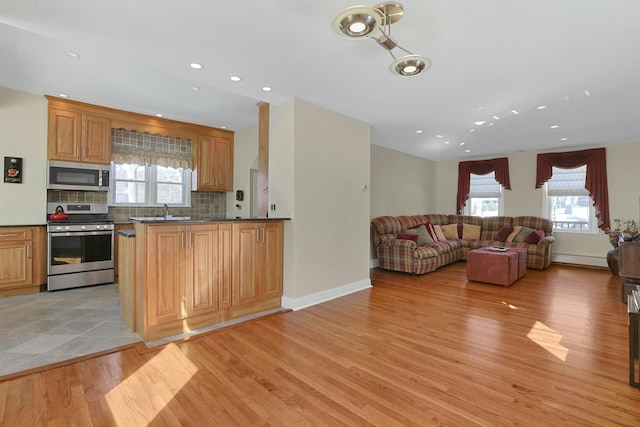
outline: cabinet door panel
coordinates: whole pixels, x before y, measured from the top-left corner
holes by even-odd
[[[182,297],[184,293],[185,257],[183,246],[185,238],[184,227],[176,226],[150,226],[148,230],[148,255],[147,272],[149,285],[147,302],[148,306],[148,324],[151,326],[171,321],[182,319],[184,311]]]
[[[110,120],[106,118],[82,114],[82,137],[81,160],[85,162],[105,164],[109,164],[111,155],[110,142]]]
[[[213,312],[218,309],[218,225],[203,225],[201,226],[187,226],[186,277],[186,299],[187,317]]]
[[[23,285],[28,285],[32,284],[32,264],[31,241],[2,241],[0,244],[0,288],[13,287]]]
[[[231,307],[232,303],[231,283],[232,281],[232,229],[231,224],[219,224],[218,245],[219,277],[219,307],[224,308]]]
[[[63,110],[51,109],[49,113],[48,157],[50,159],[72,161],[78,161],[80,152],[81,124],[81,115],[80,113]]]
[[[233,183],[232,185],[233,175],[232,169],[233,159],[233,155],[231,143],[228,139],[216,138],[214,148],[214,156],[213,160],[215,179],[216,185],[215,183],[216,189],[223,191],[232,191]]]
[[[257,250],[258,250],[259,225],[248,223],[250,224],[234,224],[233,227],[233,287],[233,306],[259,301],[259,276],[256,267]]]
[[[283,288],[283,223],[266,223],[265,228],[264,248],[265,252],[265,271],[264,276],[265,278],[262,291],[262,297],[265,299],[281,296]]]

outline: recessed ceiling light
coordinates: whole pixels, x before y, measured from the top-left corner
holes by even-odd
[[[200,64],[195,62],[190,64],[190,67],[194,69],[201,69],[204,67]]]
[[[585,94],[586,96],[590,96],[590,92],[587,90],[585,90]]]
[[[439,138],[443,138],[443,136],[439,134],[436,134],[436,137]]]
[[[418,135],[419,134],[423,133],[423,130],[419,129],[415,131]]]
[[[223,125],[221,126],[219,127],[223,129],[224,129],[228,128],[227,127]]]
[[[237,82],[241,81],[241,77],[237,76],[231,76],[230,79],[232,81]]]
[[[471,128],[473,129],[468,130],[471,132],[475,132],[475,129]]]
[[[189,88],[194,91],[199,91],[200,89],[199,87],[195,86],[190,86]]]
[[[484,110],[484,107],[478,107],[477,110],[480,111]]]
[[[461,142],[460,145],[460,146],[464,146],[465,144],[465,142]]]
[[[262,88],[262,92],[263,91],[267,92],[272,91],[272,88],[267,86],[266,86]]]
[[[499,120],[499,117],[494,115],[493,117],[495,120]]]
[[[551,125],[550,128],[553,129],[559,128],[559,125]]]
[[[77,53],[72,51],[69,51],[65,52],[66,55],[72,58],[78,58],[81,56]]]
[[[64,93],[59,93],[59,96],[63,98],[68,98],[68,95]]]
[[[478,121],[474,122],[475,124],[479,126],[483,125],[486,121]]]
[[[494,124],[494,122],[490,122],[489,125],[489,126],[493,126]]]
[[[548,108],[544,105],[541,105],[537,107],[537,110],[542,110]]]
[[[512,113],[516,115],[518,115],[519,114],[517,110],[514,109],[510,111],[512,112]]]
[[[159,113],[155,114],[157,117],[163,117],[163,114]]]
[[[468,153],[472,150],[469,149],[465,149],[465,153]]]
[[[448,144],[451,142],[449,141],[444,141],[444,144]]]
[[[565,137],[560,139],[562,140],[560,141],[566,141],[569,139]]]

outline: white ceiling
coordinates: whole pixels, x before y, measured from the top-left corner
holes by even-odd
[[[257,101],[275,104],[296,97],[372,124],[372,143],[433,160],[480,158],[528,150],[542,151],[640,141],[640,0],[406,0],[404,18],[392,26],[392,36],[407,50],[428,56],[434,64],[426,73],[412,77],[399,77],[390,73],[391,55],[372,40],[345,40],[332,29],[333,18],[341,9],[361,3],[344,0],[258,0],[221,2],[209,0],[164,1],[2,0],[0,7],[0,86],[36,94],[68,94],[71,99],[146,114],[162,113],[166,118],[236,130],[257,123]],[[203,70],[193,70],[188,65],[194,61],[203,64]],[[81,56],[75,60],[64,54],[70,50]],[[238,75],[243,79],[235,84],[228,77]],[[271,86],[274,91],[262,92],[262,86]]]

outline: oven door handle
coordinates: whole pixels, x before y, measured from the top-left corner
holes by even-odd
[[[83,236],[87,236],[108,235],[112,235],[114,230],[106,230],[102,231],[82,231],[60,232],[48,232],[52,238],[57,237],[62,237]]]

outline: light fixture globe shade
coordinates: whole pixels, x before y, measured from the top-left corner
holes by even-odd
[[[380,11],[374,8],[366,6],[354,6],[345,9],[336,15],[333,25],[334,29],[343,37],[351,39],[364,39],[370,37],[381,25],[383,17]]]
[[[430,68],[431,64],[430,60],[424,56],[411,54],[413,55],[407,55],[400,57],[393,61],[390,68],[392,73],[403,76],[414,76]]]

